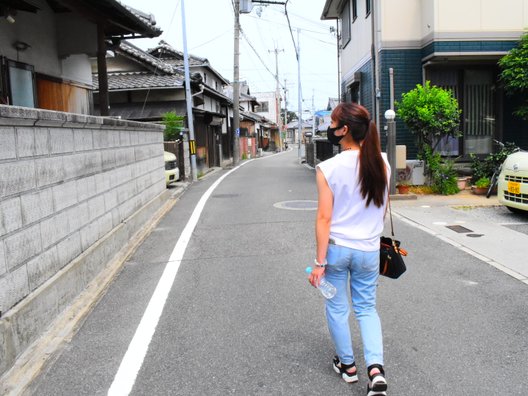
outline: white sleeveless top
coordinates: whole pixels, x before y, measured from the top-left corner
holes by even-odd
[[[322,162],[317,166],[322,172],[333,194],[333,207],[330,231],[330,237],[338,245],[364,251],[375,251],[379,249],[379,239],[384,227],[384,215],[387,202],[388,190],[385,194],[384,204],[379,208],[371,201],[367,208],[366,201],[361,194],[359,180],[359,150],[344,151],[329,159]],[[390,166],[385,152],[381,154],[386,165],[387,173],[387,180],[390,180]]]

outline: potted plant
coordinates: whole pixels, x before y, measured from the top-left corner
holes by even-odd
[[[475,182],[475,186],[473,188],[473,193],[477,195],[485,195],[489,187],[490,183],[490,179],[487,177],[482,177]]]
[[[398,188],[398,193],[401,194],[408,194],[410,189],[410,185],[408,181],[404,180],[400,180],[396,185],[397,190]]]
[[[467,185],[467,177],[458,177],[457,180],[457,185],[460,190],[462,190],[466,189]]]

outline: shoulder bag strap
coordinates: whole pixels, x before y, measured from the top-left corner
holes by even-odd
[[[388,183],[387,184],[387,189],[388,195],[387,195],[389,211],[390,215],[391,233],[392,238],[394,239],[394,236],[393,221],[391,208],[390,193]]]

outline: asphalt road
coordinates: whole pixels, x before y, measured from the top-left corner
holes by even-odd
[[[308,284],[303,269],[312,263],[314,255],[314,227],[316,194],[314,171],[298,164],[297,151],[293,151],[249,162],[225,178],[209,198],[193,233],[131,393],[137,395],[298,395],[342,394],[364,395],[367,381],[357,325],[351,318],[360,379],[360,384],[350,385],[339,379],[331,367],[333,352],[325,322],[322,296]],[[408,271],[400,280],[380,279],[378,306],[384,330],[386,368],[390,395],[524,395],[528,393],[528,304],[528,289],[526,285],[431,235],[395,219],[399,237],[410,254],[407,259]],[[126,264],[122,272],[68,345],[56,355],[27,393],[37,395],[106,395],[125,353],[177,241],[200,197],[226,170],[190,186],[172,210]]]

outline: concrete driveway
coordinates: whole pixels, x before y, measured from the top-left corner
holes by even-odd
[[[474,195],[467,189],[458,194],[450,196],[432,195],[419,195],[416,199],[400,200],[392,199],[392,206],[394,215],[406,222],[427,232],[476,257],[501,270],[528,285],[528,262],[523,247],[528,245],[528,215],[516,214],[512,213],[505,207],[499,204],[496,195],[488,199],[483,196]]]

